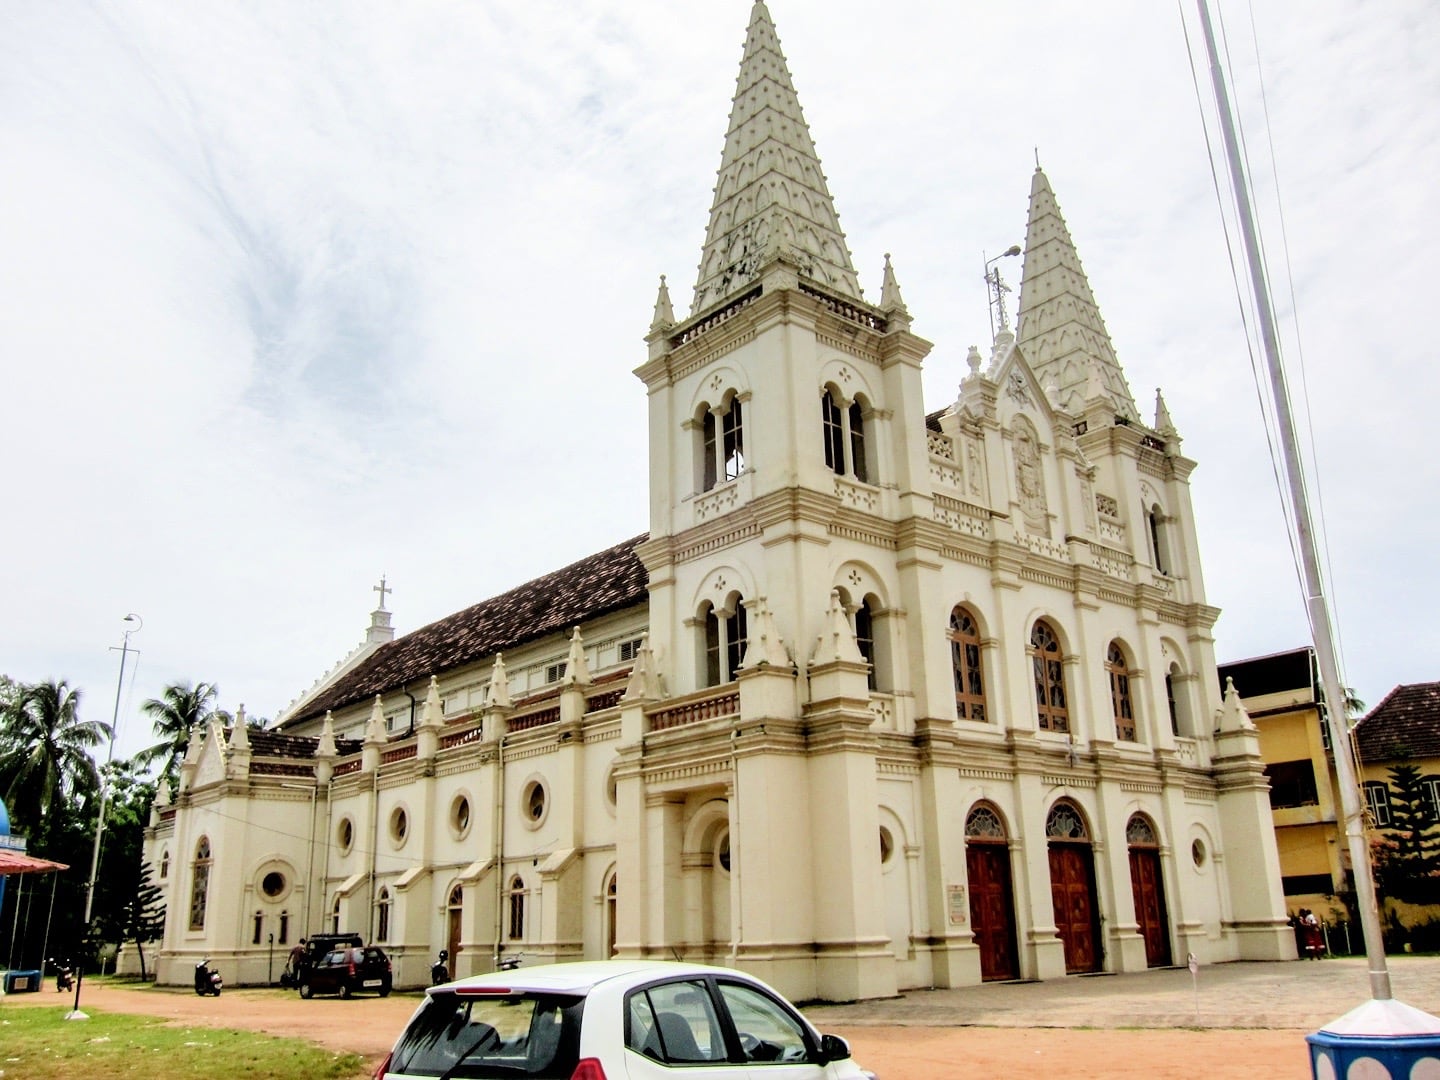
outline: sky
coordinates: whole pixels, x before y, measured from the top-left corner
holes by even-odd
[[[652,0],[350,0],[346,3],[57,0],[0,5],[0,470],[8,509],[0,540],[0,671],[24,682],[59,677],[83,689],[82,716],[109,720],[116,703],[125,614],[142,617],[118,700],[120,755],[149,742],[139,704],[176,680],[216,682],[222,707],[270,718],[361,641],[382,573],[401,634],[647,529],[646,395],[637,377],[660,273],[687,310],[750,8],[745,0],[683,6]],[[1021,240],[1036,154],[1051,181],[1134,394],[1147,418],[1160,386],[1189,458],[1206,584],[1221,662],[1297,647],[1309,640],[1201,118],[1210,94],[1191,3],[1037,0],[1023,5],[924,0],[774,0],[769,4],[863,284],[875,300],[889,252],[918,334],[935,343],[924,373],[928,409],[955,399],[969,345],[990,341],[982,260]],[[1395,684],[1439,679],[1434,536],[1440,529],[1440,465],[1422,448],[1439,382],[1421,316],[1432,307],[1440,146],[1440,8],[1430,0],[1270,0],[1255,6],[1220,0],[1293,389],[1315,466],[1346,680],[1372,706]]]

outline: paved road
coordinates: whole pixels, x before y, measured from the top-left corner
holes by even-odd
[[[1162,971],[906,993],[895,999],[844,1006],[814,1005],[804,1010],[818,1028],[847,1036],[859,1060],[888,1080],[946,1080],[1003,1075],[1009,1080],[1052,1080],[1058,1075],[1126,1080],[1195,1080],[1199,1061],[1208,1080],[1254,1080],[1258,1077],[1305,1077],[1310,1071],[1303,1036],[1369,999],[1369,983],[1363,958],[1268,964],[1224,964],[1200,969],[1198,1001],[1187,970]],[[397,993],[388,998],[298,1000],[293,992],[259,989],[226,990],[222,999],[196,997],[188,991],[117,984],[106,981],[87,982],[83,997],[88,1008],[164,1016],[179,1024],[244,1028],[300,1038],[364,1055],[374,1065],[385,1053],[417,1004],[417,996]],[[1412,1006],[1440,1015],[1440,958],[1396,957],[1390,966],[1395,995]],[[29,1005],[57,1005],[58,996],[48,989],[40,994],[15,995],[0,1001],[0,1010]]]
[[[1261,1028],[1315,1030],[1370,998],[1370,986],[1364,957],[1281,963],[1232,963],[1201,967],[1194,983],[1187,969],[1069,978],[1041,982],[994,984],[956,989],[909,992],[895,999],[844,1006],[810,1006],[805,1012],[818,1026],[950,1026],[1086,1028]],[[1422,1010],[1440,1016],[1440,957],[1397,956],[1389,959],[1393,997]]]

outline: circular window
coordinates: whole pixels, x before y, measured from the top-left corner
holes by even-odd
[[[717,843],[715,858],[719,866],[727,873],[731,870],[731,858],[730,835],[728,829],[721,833]]]
[[[892,835],[888,829],[882,826],[879,830],[880,855],[882,864],[889,863],[892,857],[894,848],[894,844]]]
[[[548,813],[549,803],[547,788],[542,778],[534,776],[525,782],[522,789],[520,813],[522,823],[529,829],[537,829],[543,824]]]
[[[341,820],[337,827],[336,836],[336,842],[342,854],[348,854],[353,844],[354,836],[354,826],[350,818],[346,817]]]
[[[271,871],[264,875],[261,884],[261,890],[267,898],[275,899],[281,896],[285,891],[287,883],[284,874],[277,871]]]
[[[459,794],[452,803],[450,814],[450,826],[453,833],[458,837],[462,837],[467,833],[471,823],[471,810],[470,803],[467,797]]]
[[[391,813],[389,821],[390,838],[398,845],[404,844],[408,829],[408,815],[403,807],[396,807]]]
[[[1195,839],[1192,843],[1191,850],[1192,858],[1194,865],[1198,868],[1203,867],[1206,861],[1207,855],[1206,847],[1203,841],[1199,839]]]

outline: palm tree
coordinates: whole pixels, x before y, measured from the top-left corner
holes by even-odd
[[[162,764],[162,773],[168,777],[173,776],[179,761],[184,757],[193,727],[216,718],[227,720],[228,715],[213,708],[219,691],[214,683],[198,682],[193,687],[186,681],[164,687],[160,698],[146,700],[140,709],[152,719],[153,733],[161,740],[138,753],[133,758],[139,766],[148,767],[158,762]]]
[[[98,771],[89,751],[103,743],[111,734],[111,726],[100,721],[81,721],[78,716],[80,690],[71,690],[63,679],[22,686],[0,715],[0,778],[8,802],[32,828],[38,828],[63,801],[88,796],[98,788]]]

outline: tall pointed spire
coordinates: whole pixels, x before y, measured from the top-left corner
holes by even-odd
[[[1139,421],[1139,415],[1069,232],[1047,177],[1038,165],[1032,179],[1018,319],[1018,344],[1042,385],[1057,385],[1060,405],[1073,413],[1080,413],[1091,390],[1091,368],[1093,363],[1103,396],[1120,416]]]
[[[755,0],[749,24],[696,285],[692,315],[753,283],[764,258],[777,253],[789,255],[804,276],[848,298],[862,300],[858,278],[770,15],[762,0]]]

